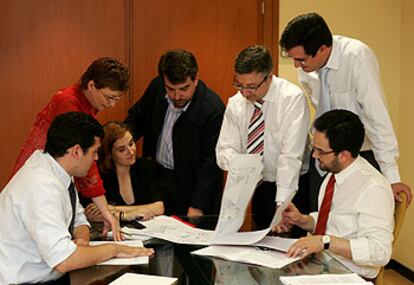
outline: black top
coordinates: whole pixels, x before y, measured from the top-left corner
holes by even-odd
[[[135,163],[130,168],[130,174],[132,187],[134,195],[134,203],[129,205],[141,205],[163,200],[161,194],[152,186],[154,177],[155,162],[153,160],[137,158]],[[119,191],[119,184],[115,169],[106,173],[100,172],[106,192],[105,194],[108,204],[116,206],[124,206],[128,205],[123,199]],[[91,203],[91,199],[81,199],[81,203],[84,207]]]
[[[205,214],[211,214],[219,211],[223,181],[223,171],[216,165],[215,148],[219,134],[224,113],[225,107],[220,97],[199,80],[193,97],[186,111],[179,117],[174,125],[172,137],[173,143],[173,151],[175,168],[174,173],[180,197],[184,197],[182,201],[184,205],[202,209]],[[166,113],[168,104],[165,97],[166,93],[162,77],[157,77],[152,81],[142,97],[128,110],[128,116],[125,121],[131,128],[136,139],[143,138],[143,158],[149,157],[155,160],[157,141],[163,127],[164,118]]]

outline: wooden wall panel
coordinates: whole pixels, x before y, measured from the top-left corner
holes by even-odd
[[[198,60],[201,78],[227,102],[227,98],[236,93],[232,87],[234,59],[241,50],[251,44],[264,44],[264,21],[270,18],[265,18],[262,12],[262,1],[254,0],[235,1],[231,0],[200,0],[196,1],[188,0],[132,0],[132,15],[133,29],[131,33],[132,47],[132,65],[134,69],[134,89],[131,97],[134,102],[141,96],[152,78],[157,75],[157,64],[161,55],[168,49],[183,48],[193,52]],[[269,16],[274,7],[270,4]],[[269,4],[277,1],[267,0]]]
[[[114,0],[37,0],[1,0],[0,5],[0,78],[1,93],[0,98],[0,140],[2,144],[0,151],[0,185],[2,189],[22,144],[38,111],[45,105],[54,92],[76,82],[87,67],[95,58],[106,56],[113,56],[128,64],[128,1]],[[123,118],[127,109],[128,100],[123,99],[116,108],[104,112],[99,117],[103,122],[109,118]]]

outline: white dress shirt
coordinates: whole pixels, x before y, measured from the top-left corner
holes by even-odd
[[[397,159],[399,154],[397,141],[388,112],[380,80],[380,72],[378,62],[376,57],[372,50],[366,45],[360,41],[342,36],[334,36],[331,54],[325,67],[329,69],[327,76],[331,107],[331,109],[345,109],[356,113],[364,124],[366,132],[366,136],[362,150],[373,150],[376,159],[380,166],[382,172],[388,179],[390,183],[401,182],[397,163]],[[321,87],[317,72],[306,73],[300,67],[299,72],[299,80],[309,94],[312,102],[316,110]]]
[[[53,269],[57,265],[69,257],[77,249],[68,230],[72,217],[72,209],[68,189],[71,179],[67,172],[49,155],[39,150],[34,152],[24,165],[16,174],[0,194],[0,284],[11,284],[43,282],[58,278],[62,275]],[[83,209],[77,198],[75,222],[75,227],[82,225],[89,225],[83,213]]]
[[[305,97],[300,89],[295,85],[286,80],[273,75],[269,89],[263,98],[264,104],[262,109],[265,121],[263,166],[263,181],[276,182],[277,188],[276,202],[285,201],[290,194],[298,189],[298,181],[310,124],[309,109]],[[226,109],[216,149],[217,163],[224,170],[228,170],[230,161],[234,155],[247,153],[247,141],[249,122],[254,110],[254,104],[246,99],[239,92],[229,99]]]
[[[359,156],[353,163],[343,170],[335,175],[336,180],[333,198],[329,216],[327,223],[326,234],[350,240],[350,247],[352,255],[352,261],[331,251],[330,253],[351,270],[362,276],[369,278],[373,278],[377,276],[380,266],[387,264],[391,256],[392,248],[394,221],[394,200],[390,185],[386,178],[380,173],[363,158]],[[320,209],[325,192],[327,183],[332,174],[328,174],[325,178],[320,190],[318,204]],[[319,213],[315,212],[310,214],[314,219],[316,225],[318,214]]]

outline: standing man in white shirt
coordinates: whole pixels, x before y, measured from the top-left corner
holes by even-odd
[[[56,117],[49,128],[44,152],[40,150],[35,151],[26,162],[12,178],[0,195],[0,284],[43,284],[52,285],[70,284],[69,271],[93,265],[113,257],[125,258],[152,254],[154,250],[113,244],[89,247],[89,226],[79,202],[73,182],[73,176],[80,177],[86,176],[92,164],[98,157],[98,151],[101,139],[104,135],[103,129],[97,121],[89,115],[79,112],[69,112]]]
[[[287,255],[292,256],[306,255],[328,249],[332,255],[351,270],[366,278],[372,279],[376,277],[381,267],[388,263],[391,256],[392,250],[394,219],[394,201],[390,185],[386,178],[358,153],[363,143],[365,131],[362,123],[356,114],[346,110],[333,110],[325,113],[315,120],[313,144],[313,157],[320,162],[320,168],[328,173],[323,183],[319,194],[318,211],[305,216],[291,203],[284,212],[282,222],[276,227],[277,233],[288,231],[292,225],[296,225],[314,234],[300,239],[289,248]]]
[[[252,207],[254,220],[259,229],[268,227],[275,212],[276,203],[280,203],[286,200],[289,195],[298,189],[298,183],[310,122],[309,111],[305,96],[297,86],[272,74],[273,70],[272,58],[268,50],[261,46],[251,46],[240,52],[235,62],[235,73],[233,85],[238,91],[228,102],[216,149],[217,163],[224,170],[228,170],[230,162],[235,154],[256,153],[261,155],[264,167],[263,174],[263,181],[257,186],[253,198]],[[256,134],[256,138],[250,138],[252,133]],[[301,201],[300,194],[295,200]],[[262,117],[263,125],[259,124]],[[257,119],[255,112],[259,113]]]
[[[308,13],[296,17],[289,22],[282,34],[280,41],[282,54],[293,59],[294,65],[299,71],[299,80],[310,94],[311,101],[316,110],[316,117],[327,111],[340,108],[352,111],[358,115],[365,127],[365,139],[360,154],[384,174],[391,184],[395,199],[399,200],[398,193],[404,190],[408,195],[408,204],[412,198],[410,186],[401,183],[397,160],[399,154],[397,141],[387,109],[380,81],[380,71],[377,59],[373,52],[367,45],[360,41],[342,36],[332,36],[328,26],[322,17],[315,13]],[[315,167],[315,163],[311,158],[309,174],[309,179],[311,202],[311,209],[316,210],[319,187],[325,174]]]

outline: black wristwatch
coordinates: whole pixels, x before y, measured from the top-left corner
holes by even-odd
[[[322,238],[322,240],[324,247],[325,250],[329,249],[331,240],[329,235],[323,235]]]

